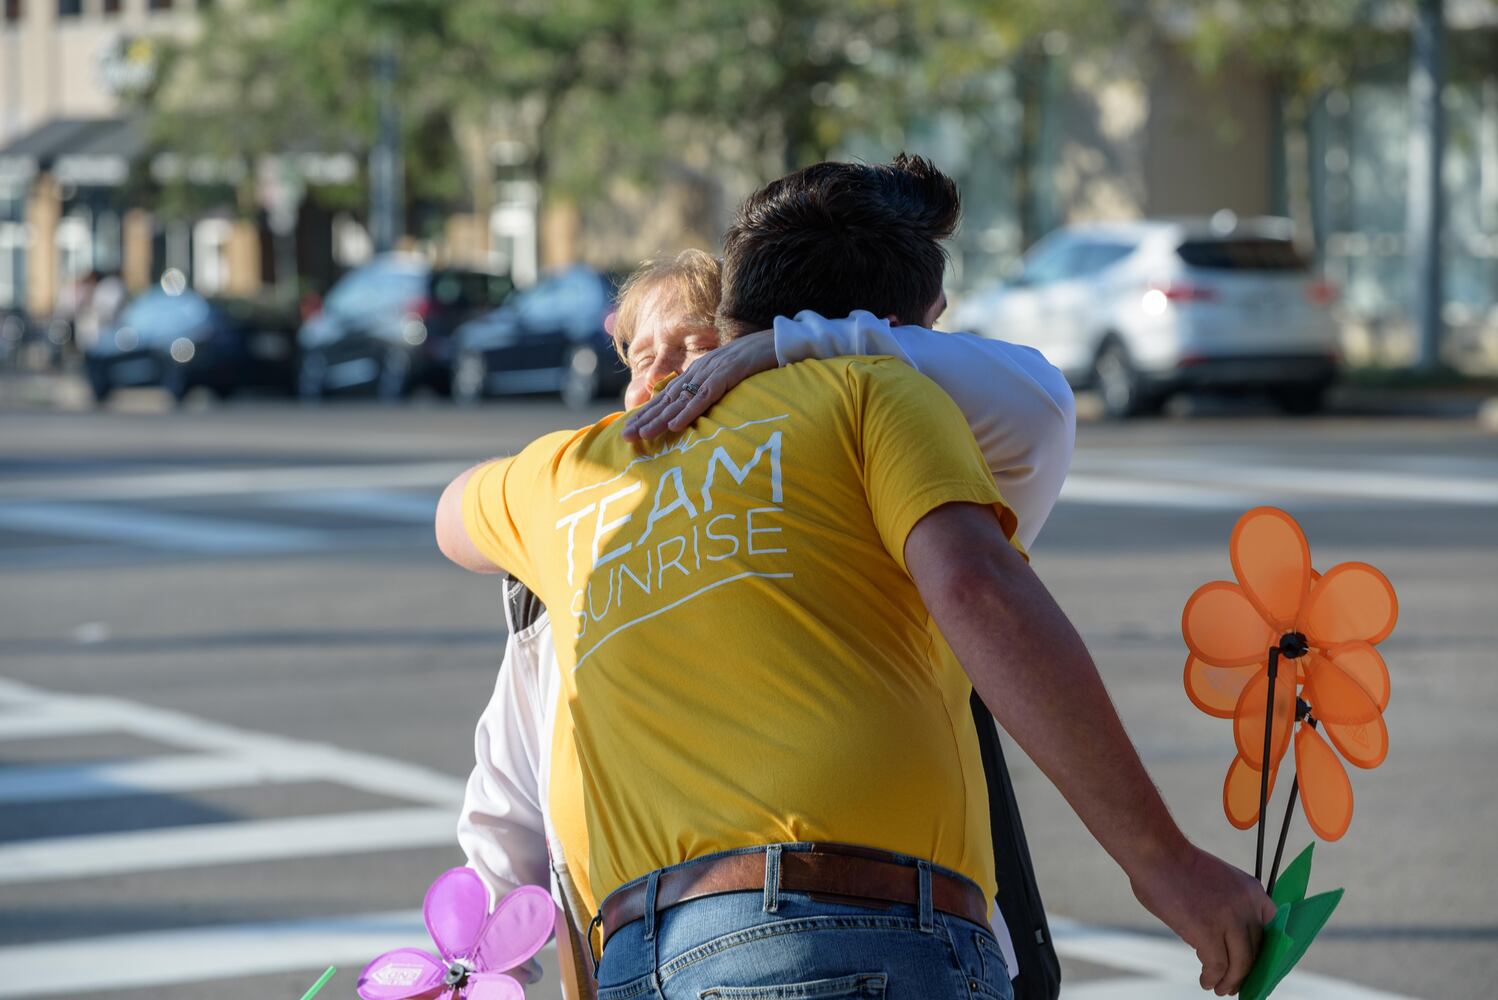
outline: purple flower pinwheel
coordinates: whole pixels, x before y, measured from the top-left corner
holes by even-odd
[[[492,914],[487,913],[487,890],[473,870],[459,866],[440,875],[426,892],[423,909],[426,926],[442,958],[416,948],[400,948],[381,955],[366,966],[357,982],[357,993],[364,1000],[435,1000],[439,998],[474,1000],[524,1000],[523,985],[505,972],[526,962],[544,946],[554,931],[555,908],[548,891],[536,886],[521,886],[503,897]]]

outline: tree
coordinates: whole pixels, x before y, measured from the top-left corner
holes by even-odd
[[[158,80],[144,100],[154,114],[156,141],[182,155],[240,164],[239,201],[242,211],[254,210],[254,164],[258,157],[299,152],[365,154],[373,143],[378,121],[372,99],[374,68],[382,32],[398,29],[404,11],[348,0],[321,0],[315,3],[286,4],[276,0],[243,0],[204,9],[200,31],[191,40],[166,47]],[[451,139],[450,107],[420,66],[440,53],[436,39],[421,31],[402,38],[399,86],[402,97],[404,141],[415,196],[435,200],[451,199],[463,190],[460,168]],[[353,206],[362,204],[362,181],[330,194],[333,201]]]
[[[1319,249],[1325,234],[1317,231],[1311,207],[1312,177],[1310,123],[1315,105],[1329,89],[1347,84],[1357,68],[1395,58],[1407,44],[1402,32],[1393,30],[1413,6],[1406,0],[1256,0],[1252,2],[1206,5],[1194,10],[1183,23],[1182,43],[1199,69],[1209,75],[1233,58],[1265,71],[1281,102],[1285,147],[1287,208],[1302,239]],[[1181,16],[1180,9],[1161,2],[1160,17]]]
[[[981,24],[972,11],[909,0],[636,0],[510,0],[500,8],[484,0],[332,0],[290,5],[274,0],[244,0],[211,8],[198,39],[172,53],[152,101],[174,146],[219,156],[251,158],[315,141],[364,152],[373,140],[376,124],[370,87],[379,39],[398,38],[401,109],[413,195],[452,200],[466,190],[482,203],[487,163],[463,152],[503,143],[525,150],[525,168],[550,199],[604,200],[619,177],[647,181],[669,163],[691,159],[705,172],[724,170],[753,182],[826,155],[852,134],[899,136],[913,115],[936,100],[959,100],[953,69],[970,64],[955,56]]]

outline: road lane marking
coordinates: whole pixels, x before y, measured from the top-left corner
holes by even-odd
[[[90,834],[12,842],[0,847],[0,884],[30,883],[228,864],[446,846],[456,849],[457,810],[425,807],[148,829],[118,833]]]
[[[416,524],[430,524],[434,522],[439,497],[435,492],[419,494],[377,490],[351,489],[330,489],[272,495],[261,500],[263,506],[272,508],[373,518]]]
[[[378,954],[398,947],[432,948],[419,909],[346,916],[103,936],[0,948],[0,998],[38,997],[170,985],[308,969],[308,985],[328,963],[341,967],[336,982],[342,984],[341,995],[351,995],[359,970]]]
[[[192,754],[83,764],[11,766],[0,771],[0,805],[155,794],[172,794],[280,783],[339,780],[323,756],[281,755],[267,760],[245,756]]]
[[[473,462],[450,462],[299,466],[240,469],[14,480],[0,485],[0,497],[15,498],[62,497],[93,500],[151,500],[327,489],[378,489],[400,487],[444,486]]]
[[[222,520],[193,514],[163,513],[141,509],[50,501],[45,503],[0,503],[0,528],[60,536],[216,555],[231,555],[249,552],[314,550],[324,547],[327,532],[234,520]]]
[[[1158,980],[1141,977],[1130,977],[1089,981],[1077,984],[1064,983],[1060,992],[1060,1000],[1198,1000],[1207,995],[1195,984],[1165,984]]]
[[[1063,917],[1051,916],[1049,920],[1057,953],[1064,957],[1139,973],[1156,979],[1155,990],[1147,995],[1164,1000],[1186,999],[1203,996],[1199,986],[1200,964],[1191,948],[1178,940],[1086,924]],[[1281,1000],[1409,1000],[1399,995],[1307,972],[1294,972],[1276,989],[1275,996]],[[1097,997],[1117,995],[1101,992],[1092,995]],[[1063,999],[1070,995],[1063,991]]]
[[[197,866],[456,845],[454,827],[463,781],[419,767],[330,746],[257,733],[120,699],[56,694],[0,677],[0,709],[22,718],[87,721],[90,726],[116,728],[203,751],[202,757],[174,756],[93,767],[35,767],[0,776],[0,801],[59,797],[65,792],[107,793],[93,786],[113,778],[146,787],[185,789],[200,782],[308,775],[439,805],[432,807],[171,828],[26,841],[0,847],[0,885]],[[425,933],[415,910],[342,917],[103,936],[0,948],[0,997],[59,995],[86,990],[161,985],[308,969],[309,979],[328,963],[358,966],[390,947],[425,944]],[[1063,992],[1064,1000],[1146,997],[1167,1000],[1197,996],[1195,955],[1177,941],[1051,918],[1059,954],[1147,976],[1079,984]],[[1311,974],[1296,974],[1279,989],[1286,1000],[1391,1000],[1393,995]]]
[[[8,971],[0,985],[0,998],[43,997],[98,990],[152,987],[261,975],[306,969],[309,981],[328,964],[340,965],[339,983],[352,984],[360,968],[379,953],[399,947],[431,948],[419,910],[408,909],[364,914],[90,937],[0,948],[0,967]],[[1112,978],[1062,986],[1061,1000],[1194,1000],[1203,995],[1195,982],[1194,957],[1185,945],[1145,935],[1094,927],[1052,916],[1058,951],[1064,956],[1139,973],[1129,978]],[[1285,1000],[1405,1000],[1397,995],[1315,974],[1295,972],[1275,990]],[[541,958],[549,970],[555,967],[554,945],[549,945]],[[555,980],[550,975],[533,994],[555,988]]]
[[[12,710],[0,714],[0,741],[38,739],[106,732],[118,728],[115,714],[101,708],[80,706],[75,708],[44,704],[27,710],[23,713]]]
[[[1237,488],[1281,494],[1352,498],[1401,502],[1478,505],[1498,505],[1498,477],[1453,476],[1403,472],[1393,473],[1380,469],[1298,466],[1267,466],[1254,463],[1228,463],[1160,458],[1129,462],[1078,462],[1072,477],[1140,483]]]
[[[1240,491],[1229,491],[1216,487],[1077,473],[1071,473],[1065,481],[1060,496],[1060,503],[1072,503],[1152,507],[1173,507],[1210,510],[1233,509],[1253,504],[1253,500]]]
[[[1306,495],[1420,503],[1498,505],[1498,479],[1490,463],[1452,459],[1449,468],[1471,468],[1469,475],[1436,474],[1408,467],[1406,455],[1376,457],[1366,466],[1285,465],[1259,462],[1252,454],[1228,464],[1219,455],[1163,459],[1143,452],[1136,458],[1085,450],[1077,454],[1069,484],[1080,480],[1089,494],[1115,487],[1131,497],[1143,487],[1174,479],[1200,493],[1236,487],[1275,496]],[[349,492],[351,504],[372,502],[353,495],[404,488],[443,486],[465,467],[465,462],[432,462],[278,467],[23,479],[0,484],[0,498],[21,499],[64,498],[71,500],[155,500],[259,494],[326,493],[337,510],[333,494]],[[389,493],[391,510],[400,502]]]
[[[55,694],[0,677],[0,705],[23,706],[25,714],[11,720],[0,714],[0,739],[10,730],[25,731],[27,716],[48,716],[53,735],[71,721],[83,731],[124,731],[154,741],[207,752],[240,756],[275,770],[314,769],[340,784],[377,794],[453,808],[463,800],[466,780],[418,765],[330,745],[242,729],[177,712],[115,698]]]
[[[1166,508],[1211,509],[1237,509],[1262,503],[1294,504],[1300,507],[1343,507],[1350,501],[1424,505],[1498,506],[1498,483],[1446,478],[1426,481],[1396,477],[1301,469],[1211,470],[1193,469],[1198,480],[1186,481],[1184,471],[1156,477],[1082,471],[1070,473],[1062,488],[1060,502]]]

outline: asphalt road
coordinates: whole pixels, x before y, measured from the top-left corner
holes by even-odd
[[[356,404],[309,409],[258,403],[163,413],[149,397],[127,398],[111,413],[0,413],[0,997],[297,998],[329,963],[341,969],[324,996],[350,996],[357,968],[380,949],[426,940],[417,909],[428,881],[461,858],[450,833],[478,714],[492,687],[504,635],[496,584],[447,567],[430,542],[430,513],[440,484],[467,464],[578,420],[549,402],[523,401],[464,411],[433,403],[395,409]],[[1498,647],[1498,438],[1463,420],[1280,420],[1251,412],[1083,429],[1069,490],[1035,549],[1035,566],[1085,635],[1134,738],[1184,828],[1207,847],[1251,868],[1253,836],[1230,829],[1218,806],[1222,776],[1234,753],[1227,725],[1196,713],[1181,690],[1180,606],[1197,583],[1230,575],[1225,542],[1236,514],[1261,501],[1289,508],[1307,529],[1318,569],[1352,558],[1379,565],[1400,589],[1402,621],[1383,648],[1392,670],[1391,756],[1379,771],[1353,774],[1358,814],[1342,842],[1318,846],[1314,887],[1347,886],[1345,902],[1282,997],[1488,997],[1498,976],[1498,776],[1498,681],[1491,652]],[[1194,996],[1192,960],[1133,900],[1125,881],[1043,778],[1011,753],[1044,893],[1068,969],[1068,999]],[[1310,840],[1299,818],[1290,843]],[[554,997],[554,978],[530,995]]]

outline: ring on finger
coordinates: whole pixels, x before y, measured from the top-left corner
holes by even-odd
[[[683,383],[683,389],[688,395],[695,396],[701,390],[701,386],[696,383],[688,381]]]

